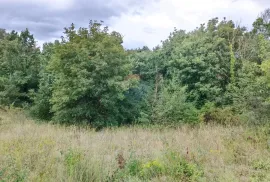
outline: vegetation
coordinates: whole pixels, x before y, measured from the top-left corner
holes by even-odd
[[[74,24],[65,29],[61,40],[44,44],[42,50],[37,46],[34,37],[27,29],[21,32],[0,30],[0,181],[9,181],[152,181],[270,181],[268,172],[270,168],[269,153],[270,89],[270,9],[266,9],[255,21],[251,30],[236,24],[231,20],[214,18],[190,32],[175,29],[161,45],[151,49],[145,46],[137,49],[127,50],[122,46],[123,38],[121,34],[104,26],[102,22],[90,21],[88,28],[76,28]],[[30,116],[43,124],[36,124],[25,116]],[[13,107],[22,109],[25,114],[13,111]],[[96,134],[93,129],[100,132]]]
[[[208,122],[207,115],[212,110],[217,110],[220,114],[224,112],[235,118],[243,118],[248,115],[254,115],[253,119],[241,120],[246,123],[265,123],[269,121],[268,111],[270,106],[269,71],[270,50],[269,31],[269,8],[253,23],[253,29],[249,32],[245,27],[237,26],[232,20],[214,18],[190,32],[175,29],[161,45],[151,50],[147,47],[131,50],[125,50],[122,45],[123,41],[121,34],[115,31],[110,32],[108,28],[103,26],[102,22],[90,21],[88,28],[75,28],[74,24],[66,28],[61,40],[53,43],[45,43],[41,52],[36,46],[34,38],[27,29],[20,33],[1,30],[0,51],[0,104],[4,106],[11,106],[22,107],[31,111],[31,115],[39,119],[65,124],[87,124],[97,128],[139,123],[150,125],[155,124],[176,125],[186,123],[195,124],[201,122]]]
[[[193,128],[186,126],[174,129],[162,127],[157,128],[127,127],[108,129],[98,132],[84,127],[74,126],[65,127],[43,123],[38,123],[26,117],[22,111],[15,110],[1,111],[0,132],[0,181],[112,181],[234,181],[269,181],[270,158],[269,141],[269,126],[248,127],[238,126],[225,127],[221,125],[204,125]]]

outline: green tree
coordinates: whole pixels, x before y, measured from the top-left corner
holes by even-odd
[[[13,30],[11,33],[3,33],[6,35],[0,41],[0,104],[8,105],[13,104],[17,106],[20,106],[31,101],[29,93],[32,90],[37,90],[38,86],[38,77],[40,62],[40,50],[36,46],[34,37],[30,33],[27,29],[19,34]]]
[[[5,30],[6,29],[1,29],[0,27],[0,40],[5,38],[7,34]]]
[[[265,76],[264,78],[263,71],[257,63],[245,61],[243,67],[239,72],[239,76],[234,85],[230,85],[228,89],[227,96],[227,100],[231,100],[234,102],[229,102],[230,105],[232,105],[236,113],[242,114],[244,115],[248,115],[248,120],[252,121],[252,123],[259,123],[268,120],[269,114],[270,104],[266,102],[270,95],[270,90],[265,81]]]
[[[268,9],[267,9],[263,12],[261,14],[256,20],[253,24],[253,33],[259,34],[263,34],[265,37],[269,38],[270,36],[270,8]]]
[[[121,111],[121,107],[125,97],[125,93],[131,87],[134,80],[127,77],[131,72],[131,65],[121,44],[123,39],[120,34],[116,32],[109,33],[107,27],[102,28],[102,24],[92,20],[89,25],[89,29],[85,28],[79,28],[76,32],[74,24],[65,29],[65,36],[60,44],[55,46],[55,53],[50,61],[48,65],[48,70],[52,73],[54,80],[52,87],[52,97],[50,101],[55,120],[61,123],[75,123],[82,122],[94,124],[99,126],[110,125],[115,125],[124,122],[126,117]]]
[[[187,95],[185,89],[187,88],[181,86],[177,81],[173,79],[167,83],[165,83],[158,95],[157,103],[154,106],[153,110],[152,119],[151,117],[153,123],[164,124],[168,125],[173,124],[181,124],[185,123],[194,124],[198,122],[199,121],[198,116],[198,111],[196,108],[194,103],[188,102],[187,101]]]
[[[51,113],[52,105],[50,102],[50,100],[52,96],[52,86],[54,79],[54,75],[48,70],[48,66],[49,62],[52,58],[52,57],[55,53],[55,47],[60,44],[58,43],[60,42],[56,41],[53,43],[45,43],[42,50],[40,67],[39,78],[40,78],[38,87],[39,87],[38,91],[34,93],[33,94],[32,101],[33,99],[33,104],[31,108],[31,115],[35,117],[42,120],[51,120],[53,116],[52,111]]]
[[[233,47],[231,43],[230,45],[230,56],[231,54],[230,63],[230,71],[231,83],[233,83],[234,85],[235,81],[235,63],[236,59],[233,51]]]
[[[202,32],[198,31],[190,34],[189,38],[185,39],[181,45],[175,49],[171,63],[171,67],[176,69],[180,81],[182,85],[187,85],[188,100],[196,103],[198,107],[202,106],[205,102],[209,101],[213,101],[223,94],[226,89],[226,85],[229,83],[230,75],[230,54],[229,47],[224,38],[219,37],[206,34]]]

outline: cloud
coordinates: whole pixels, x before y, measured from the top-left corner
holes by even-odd
[[[66,27],[73,23],[78,26],[87,26],[90,19],[95,20],[103,20],[109,23],[109,19],[113,17],[118,17],[129,10],[129,6],[137,7],[137,3],[142,4],[139,0],[128,0],[124,3],[120,0],[0,0],[0,27],[8,30],[12,30],[14,29],[18,31],[29,28],[39,40],[44,40],[52,38],[59,38],[64,27]]]
[[[270,8],[270,4],[269,0],[252,0],[252,1],[265,7],[266,8]]]
[[[256,18],[267,6],[270,7],[270,0],[175,0],[84,0],[0,0],[0,28],[4,28],[9,30],[14,29],[18,31],[28,28],[33,32],[35,36],[40,42],[49,41],[58,38],[62,35],[63,29],[73,23],[78,27],[82,26],[86,27],[90,19],[97,20],[104,20],[106,24],[110,26],[111,30],[115,30],[123,34],[124,38],[124,46],[128,48],[137,47],[144,45],[151,47],[158,45],[160,41],[166,39],[170,33],[175,27],[179,29],[192,30],[202,23],[206,23],[211,18],[217,17],[231,19],[238,22],[242,25],[249,27]]]
[[[127,14],[114,18],[112,24],[115,29],[121,31],[125,36],[125,41],[143,41],[148,47],[154,47],[169,36],[169,33],[173,31],[174,27],[190,31],[197,27],[202,23],[207,23],[208,20],[215,17],[231,19],[243,26],[251,28],[252,23],[256,18],[260,12],[264,10],[267,5],[270,7],[270,0],[239,0],[235,1],[231,0],[169,0],[161,0],[158,2],[153,2],[149,3],[141,10],[139,15]]]

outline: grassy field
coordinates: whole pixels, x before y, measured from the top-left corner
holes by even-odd
[[[0,181],[15,182],[24,181],[43,182],[58,181],[160,181],[256,181],[270,181],[270,161],[269,128],[265,127],[250,128],[246,127],[202,126],[195,128],[183,127],[175,129],[134,127],[113,129],[108,129],[97,132],[90,129],[75,127],[68,127],[46,124],[39,124],[28,118],[20,111],[0,111]]]

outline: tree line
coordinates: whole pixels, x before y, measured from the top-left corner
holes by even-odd
[[[184,123],[195,124],[200,122],[226,124],[232,124],[251,123],[256,124],[269,122],[270,115],[270,9],[267,9],[256,19],[251,30],[236,24],[231,20],[215,18],[189,32],[182,30],[175,29],[161,45],[151,49],[145,46],[137,49],[126,50],[122,45],[123,41],[121,34],[115,31],[111,31],[100,22],[91,20],[87,28],[76,28],[74,24],[64,29],[64,34],[59,41],[44,43],[42,50],[37,46],[34,37],[27,29],[19,33],[15,31],[8,32],[0,28],[0,105],[7,106],[21,107],[29,110],[32,116],[41,120],[65,124],[89,124],[95,127],[116,126],[131,124],[157,124],[172,125]]]

